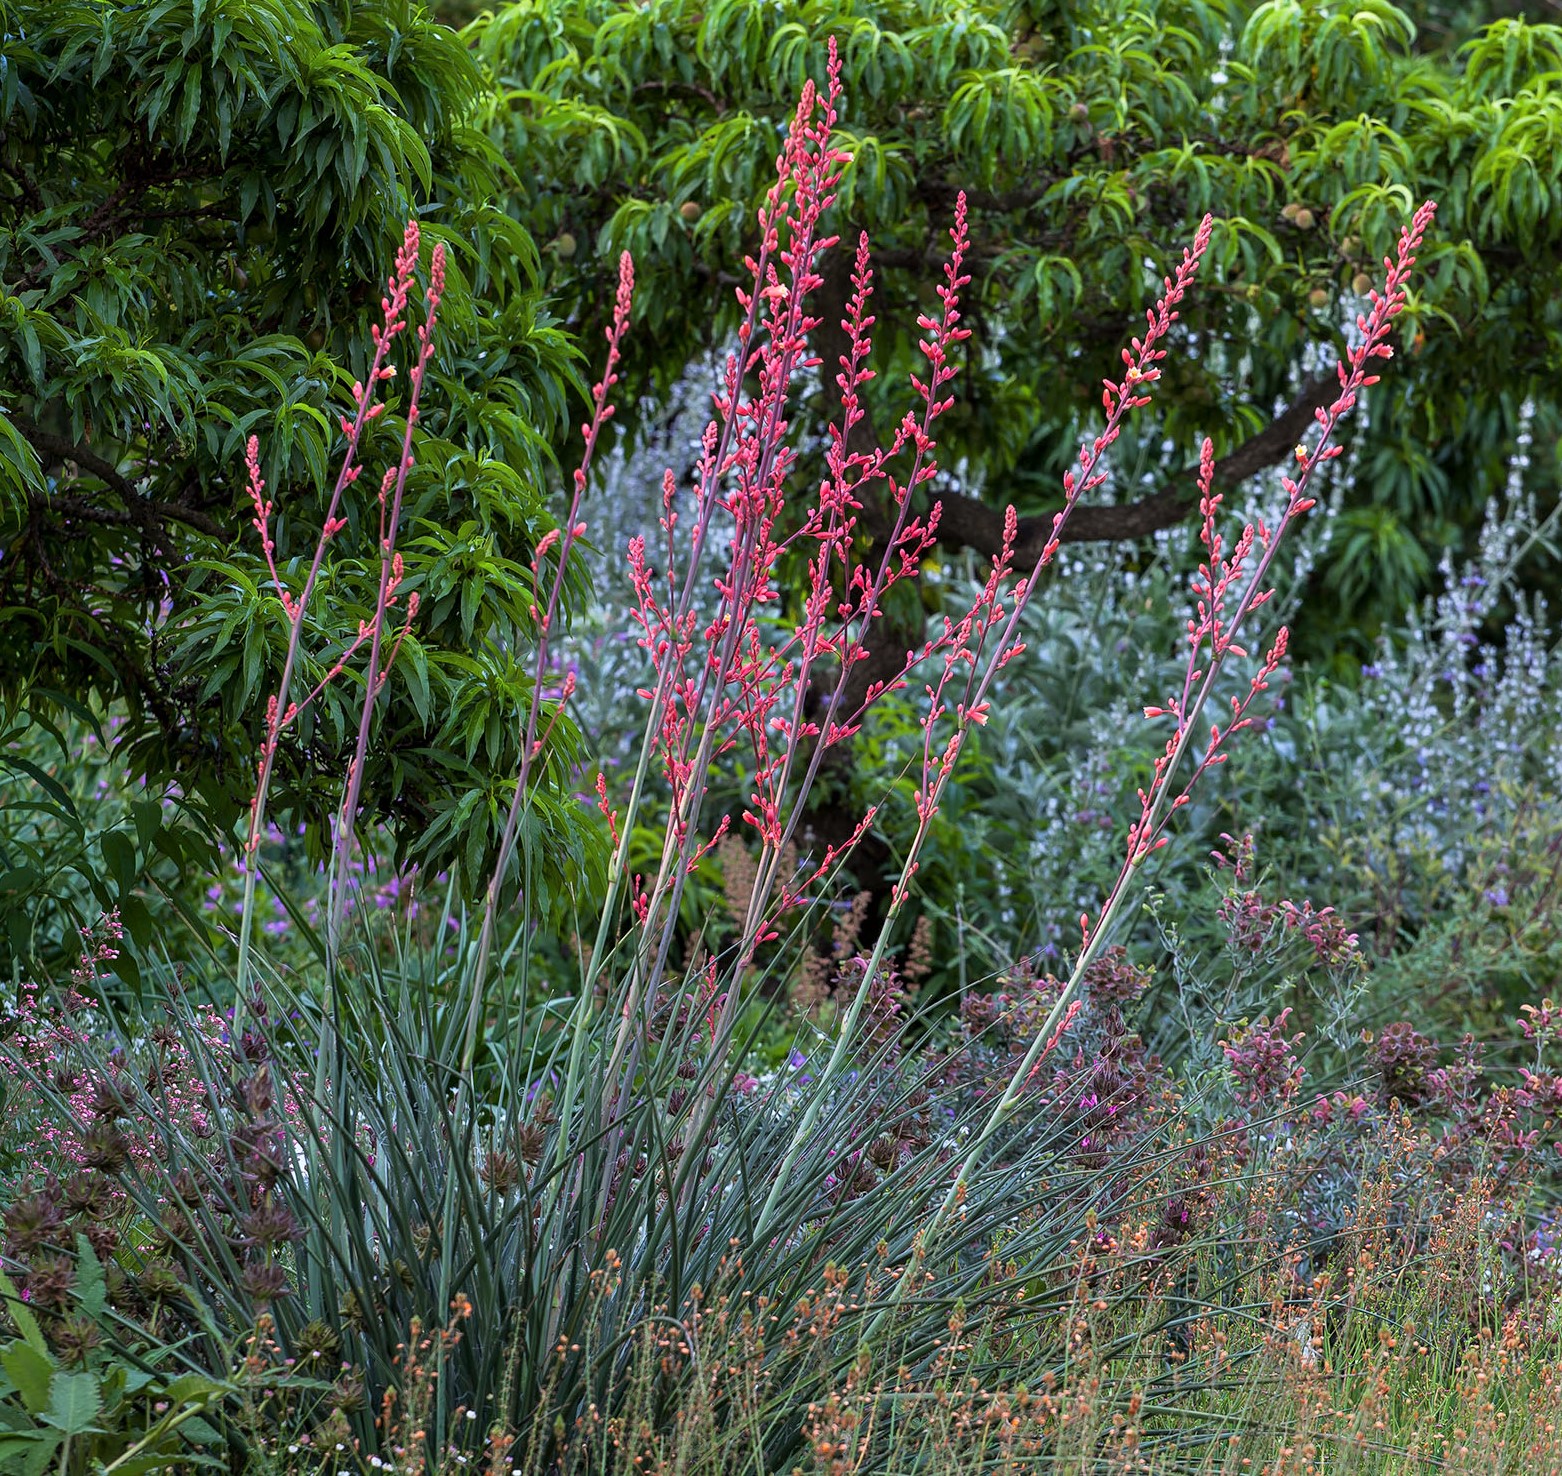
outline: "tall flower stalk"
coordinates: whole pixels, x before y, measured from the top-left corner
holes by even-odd
[[[1213,492],[1213,444],[1203,442],[1199,476],[1201,538],[1206,554],[1192,582],[1196,611],[1188,623],[1188,655],[1182,691],[1160,706],[1147,706],[1146,719],[1172,718],[1174,728],[1154,766],[1150,786],[1139,793],[1140,815],[1128,830],[1122,867],[1095,919],[1081,915],[1081,947],[1069,978],[981,1129],[974,1136],[940,1210],[938,1222],[953,1211],[988,1142],[1015,1105],[1042,1056],[1054,1045],[1077,1003],[1086,970],[1099,953],[1142,867],[1168,841],[1166,830],[1202,775],[1226,760],[1229,741],[1252,722],[1248,712],[1285,655],[1289,630],[1281,625],[1244,694],[1230,698],[1229,716],[1210,725],[1204,749],[1180,790],[1173,783],[1202,731],[1201,719],[1229,657],[1248,655],[1237,639],[1248,620],[1273,596],[1267,582],[1271,563],[1288,530],[1316,504],[1307,491],[1316,469],[1343,454],[1335,439],[1339,424],[1355,405],[1362,389],[1379,381],[1374,362],[1393,356],[1388,340],[1395,317],[1403,310],[1415,253],[1433,219],[1435,204],[1426,202],[1401,231],[1395,258],[1385,258],[1386,285],[1371,294],[1371,311],[1356,319],[1360,340],[1337,367],[1340,391],[1331,406],[1317,410],[1314,441],[1296,446],[1297,475],[1282,477],[1287,502],[1275,526],[1248,524],[1228,553],[1216,520],[1222,497]]]
[[[403,578],[401,554],[395,548],[408,474],[415,463],[412,438],[420,416],[420,402],[426,371],[434,352],[438,307],[444,290],[445,250],[441,242],[432,250],[429,285],[425,290],[425,318],[417,327],[418,351],[412,369],[401,449],[397,462],[385,470],[378,493],[380,569],[358,732],[341,809],[333,855],[334,882],[329,899],[328,949],[333,957],[338,952],[348,893],[348,874],[374,707],[417,610],[419,597],[415,590],[408,595],[402,625],[388,653],[381,652],[386,622]]]
[[[420,230],[414,220],[407,227],[381,302],[381,321],[371,328],[373,350],[366,378],[352,385],[353,413],[340,419],[346,447],[301,591],[293,595],[277,566],[270,522],[274,507],[260,473],[258,437],[250,436],[247,447],[248,486],[255,514],[252,523],[259,534],[272,583],[288,622],[288,638],[279,685],[269,700],[243,854],[244,878],[235,979],[236,1009],[242,1009],[249,983],[260,846],[264,833],[269,791],[282,735],[341,672],[364,643],[371,645],[371,677],[367,685],[365,722],[360,729],[360,746],[364,744],[368,710],[385,672],[378,659],[381,632],[399,579],[394,570],[394,530],[411,455],[410,436],[416,413],[416,392],[410,410],[400,466],[388,470],[381,488],[381,547],[392,550],[390,576],[383,567],[375,612],[346,645],[319,683],[300,702],[291,700],[309,606],[329,546],[348,522],[340,510],[343,497],[363,473],[359,453],[365,429],[386,410],[379,392],[397,373],[388,359],[394,341],[406,328],[420,249]],[[432,321],[424,325],[422,346],[415,375],[415,392],[432,346]],[[355,780],[361,780],[362,752],[355,759],[348,787],[356,810]],[[385,493],[394,484],[396,513],[387,520]],[[444,250],[436,248],[436,276],[442,288]],[[435,290],[429,305],[431,319],[439,295]]]
[[[1077,505],[1106,480],[1105,458],[1130,413],[1149,404],[1172,327],[1208,248],[1213,222],[1207,216],[1123,358],[1124,375],[1103,385],[1104,423],[1066,474],[1050,536],[1030,570],[1017,578],[1011,564],[1018,520],[1010,508],[1003,547],[974,602],[845,712],[850,673],[876,638],[886,590],[916,569],[936,537],[936,514],[917,515],[914,494],[936,474],[936,420],[950,406],[968,242],[964,196],[957,205],[938,313],[919,319],[927,376],[911,380],[921,409],[903,417],[888,445],[869,452],[849,450],[870,371],[873,277],[866,238],[857,243],[839,372],[840,418],[830,427],[824,478],[804,507],[792,506],[788,398],[797,376],[819,366],[808,341],[820,322],[806,311],[821,253],[837,244],[823,226],[847,157],[832,141],[841,87],[833,45],[825,88],[806,84],[759,220],[762,244],[738,297],[747,315],[717,391],[686,513],[675,478],[664,476],[659,545],[633,539],[628,556],[641,642],[653,666],[645,739],[624,814],[612,811],[599,775],[599,794],[616,839],[608,896],[575,1008],[588,1013],[603,969],[622,969],[608,996],[616,1021],[594,1131],[608,1130],[633,1093],[650,1012],[664,987],[686,882],[729,825],[701,828],[713,768],[743,758],[749,789],[740,820],[757,838],[759,855],[739,939],[693,983],[705,1022],[705,1086],[720,1075],[744,979],[758,947],[778,937],[782,920],[828,887],[877,814],[870,806],[842,844],[782,874],[826,750],[853,737],[874,701],[919,679],[924,691],[922,756],[915,798],[918,821],[875,943],[839,1016],[820,1087],[839,1080],[919,867],[921,852],[971,730],[987,721],[996,677],[1021,651],[1020,621]],[[1133,882],[1198,779],[1219,761],[1286,652],[1282,630],[1226,723],[1215,725],[1190,778],[1175,788],[1220,675],[1246,622],[1268,598],[1265,583],[1276,546],[1312,502],[1306,491],[1315,467],[1340,453],[1332,438],[1385,346],[1431,206],[1407,227],[1384,293],[1377,297],[1313,447],[1298,447],[1299,475],[1285,480],[1288,502],[1277,526],[1253,525],[1227,550],[1218,529],[1212,446],[1203,446],[1199,484],[1207,562],[1200,571],[1184,690],[1155,711],[1176,721],[1130,831],[1120,874],[1094,921],[1083,917],[1080,955],[1065,987],[967,1153],[940,1212],[946,1215],[1035,1068],[1077,1010],[1082,978],[1120,914]],[[631,877],[628,849],[655,761],[671,798],[656,872]],[[784,1196],[784,1181],[817,1130],[828,1092],[819,1089],[807,1101],[757,1221],[768,1226]],[[859,514],[870,491],[891,508],[891,529],[867,564],[855,553]],[[588,461],[603,420],[626,313],[609,330],[609,363],[587,431]],[[805,581],[790,622],[775,575],[784,554],[804,553]],[[560,1108],[568,1115],[584,1082],[585,1013],[577,1022]],[[712,1090],[692,1092],[681,1127],[698,1138],[714,1109]],[[482,977],[498,895],[491,887],[478,966]],[[585,468],[577,474],[565,548],[575,531]],[[616,932],[625,890],[632,914],[627,936]],[[823,701],[808,704],[828,663]],[[704,584],[715,593],[706,611],[695,600]],[[527,797],[518,783],[510,829]],[[522,774],[536,755],[528,738]]]

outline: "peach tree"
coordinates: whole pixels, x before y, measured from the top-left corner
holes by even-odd
[[[95,0],[3,0],[0,12],[0,454],[0,685],[13,779],[76,760],[43,736],[63,721],[112,725],[122,765],[158,796],[171,781],[211,835],[228,835],[253,790],[255,745],[290,637],[246,488],[245,441],[259,433],[279,578],[300,581],[324,519],[352,381],[366,371],[380,275],[411,215],[422,223],[424,280],[435,244],[447,255],[439,341],[415,430],[397,551],[420,608],[389,679],[362,781],[364,823],[389,826],[403,858],[487,875],[521,743],[510,717],[532,691],[533,551],[549,529],[554,446],[582,391],[573,342],[544,304],[534,239],[504,208],[519,179],[483,132],[488,82],[456,34],[409,0],[161,0],[132,7]],[[373,474],[349,490],[310,611],[308,691],[373,611],[379,558],[373,506],[379,465],[399,455],[410,348],[402,343],[389,361],[402,370],[361,451]],[[278,751],[273,813],[289,828],[325,819],[339,799],[358,724],[362,674],[351,665],[292,728]],[[189,827],[165,823],[155,803],[103,834],[60,783],[45,796],[81,844],[73,862],[101,908],[123,903],[133,935],[148,929],[134,886],[146,868],[196,860]],[[0,847],[0,890],[25,939],[34,896],[67,889],[43,839],[16,831]],[[587,843],[556,767],[544,776],[537,835],[555,877],[579,870]]]
[[[1181,367],[1107,497],[1071,518],[1070,540],[1138,539],[1196,515],[1192,470],[1199,436],[1215,435],[1217,484],[1230,485],[1283,460],[1334,385],[1330,365],[1303,352],[1321,337],[1340,352],[1358,300],[1415,200],[1444,202],[1408,312],[1412,350],[1362,436],[1359,486],[1348,493],[1323,573],[1328,639],[1402,615],[1444,545],[1472,535],[1502,477],[1521,402],[1534,395],[1548,418],[1558,341],[1562,28],[1507,17],[1482,28],[1477,6],[1420,34],[1410,11],[1383,0],[982,0],[960,5],[923,0],[657,0],[629,7],[579,0],[499,4],[467,33],[501,88],[488,123],[495,142],[521,169],[523,215],[544,247],[548,288],[578,323],[604,323],[617,253],[633,251],[642,287],[631,373],[664,383],[737,322],[734,284],[790,99],[831,38],[840,44],[847,99],[838,134],[853,156],[838,202],[840,246],[825,266],[820,356],[833,366],[858,230],[878,247],[880,348],[909,364],[942,227],[957,189],[969,191],[975,284],[963,387],[941,433],[943,462],[966,473],[932,490],[943,548],[998,552],[1005,504],[1019,505],[1022,555],[1046,539],[1059,477],[1119,350],[1170,266],[1166,244],[1186,239],[1206,211],[1217,217],[1209,267],[1216,281],[1187,320],[1200,352]]]

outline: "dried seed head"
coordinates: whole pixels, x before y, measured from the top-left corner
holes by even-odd
[[[265,1305],[290,1293],[290,1288],[286,1274],[282,1267],[269,1261],[251,1261],[244,1266],[240,1278],[242,1290],[257,1304]]]
[[[63,1233],[63,1222],[57,1197],[45,1191],[24,1196],[5,1209],[3,1216],[8,1253],[19,1259],[26,1258],[57,1242]]]
[[[26,1300],[35,1308],[46,1311],[63,1310],[68,1303],[74,1276],[74,1266],[70,1257],[61,1255],[39,1257],[31,1262],[23,1280],[23,1290]]]
[[[520,1177],[519,1166],[513,1155],[497,1150],[489,1154],[479,1170],[480,1176],[492,1193],[506,1195],[517,1186]]]
[[[141,1295],[154,1302],[169,1300],[183,1294],[184,1286],[173,1266],[166,1260],[160,1258],[147,1262],[135,1279],[135,1288]]]
[[[323,1372],[328,1362],[334,1363],[341,1349],[341,1341],[335,1331],[321,1319],[312,1319],[300,1329],[294,1342],[295,1359],[299,1365]]]
[[[122,1170],[128,1160],[130,1143],[125,1134],[108,1122],[92,1124],[82,1136],[82,1158],[87,1167],[97,1169],[112,1175]]]
[[[51,1341],[55,1349],[67,1365],[85,1364],[88,1356],[102,1343],[102,1333],[90,1317],[83,1315],[74,1315],[63,1319],[52,1328]]]
[[[298,1239],[302,1233],[297,1220],[286,1206],[268,1194],[256,1208],[239,1220],[240,1227],[248,1243],[263,1247],[278,1246]]]

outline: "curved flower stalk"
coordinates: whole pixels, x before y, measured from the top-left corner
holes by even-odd
[[[760,223],[763,239],[751,289],[739,289],[741,305],[758,316],[757,333],[745,324],[714,401],[718,419],[708,429],[694,493],[697,520],[687,550],[679,549],[675,483],[664,479],[662,528],[666,544],[664,581],[683,563],[682,595],[675,603],[659,593],[643,539],[633,539],[628,553],[643,644],[653,659],[664,700],[658,712],[653,695],[654,747],[672,792],[672,811],[658,873],[634,901],[642,929],[635,973],[657,975],[664,970],[687,877],[725,828],[703,841],[697,838],[711,764],[742,744],[750,753],[760,791],[774,774],[771,734],[779,701],[800,673],[792,663],[793,641],[769,645],[760,620],[780,600],[774,573],[785,546],[782,523],[795,453],[788,443],[788,397],[796,375],[818,364],[808,353],[808,336],[819,324],[805,312],[808,296],[822,281],[815,268],[820,253],[836,243],[819,229],[848,156],[829,144],[839,93],[838,63],[832,59],[828,88],[821,100],[806,83]],[[701,626],[691,604],[716,512],[732,521],[727,567],[710,575],[717,601],[709,619]],[[773,798],[757,792],[744,819],[758,828],[766,848],[777,844],[778,820]],[[839,502],[832,513],[816,509],[798,538],[831,540],[840,529]],[[733,427],[729,448],[721,457],[719,423]],[[758,390],[745,397],[741,384],[754,374]]]
[[[988,1141],[1010,1112],[1040,1060],[1055,1045],[1076,1009],[1084,974],[1098,954],[1141,868],[1168,839],[1166,831],[1174,814],[1188,802],[1193,787],[1208,770],[1225,761],[1229,739],[1250,724],[1249,709],[1285,655],[1289,630],[1281,626],[1244,695],[1231,697],[1228,718],[1211,724],[1204,749],[1180,790],[1172,784],[1201,731],[1201,718],[1228,657],[1248,654],[1236,639],[1245,622],[1273,596],[1267,582],[1274,555],[1289,528],[1316,504],[1307,489],[1315,468],[1343,454],[1334,439],[1340,422],[1355,406],[1360,390],[1377,382],[1374,361],[1393,356],[1387,340],[1395,317],[1402,311],[1415,254],[1436,211],[1427,201],[1401,231],[1395,258],[1385,258],[1384,290],[1371,292],[1371,312],[1356,319],[1361,341],[1337,367],[1340,393],[1328,408],[1317,410],[1315,440],[1296,446],[1297,474],[1281,479],[1287,502],[1273,529],[1262,521],[1246,526],[1228,553],[1215,521],[1222,498],[1212,492],[1213,447],[1205,440],[1199,474],[1201,537],[1207,556],[1192,580],[1196,614],[1188,622],[1189,653],[1182,691],[1162,706],[1145,707],[1146,719],[1171,718],[1175,726],[1155,764],[1149,788],[1140,792],[1141,815],[1129,828],[1121,871],[1094,921],[1082,914],[1080,952],[1066,984],[980,1131],[976,1133],[936,1218],[934,1227],[955,1209]]]
[[[382,321],[371,328],[373,351],[366,379],[353,385],[354,413],[339,420],[347,444],[302,589],[296,596],[288,590],[275,561],[269,522],[274,508],[259,472],[259,438],[250,436],[247,447],[248,486],[255,513],[252,524],[259,534],[271,578],[290,628],[279,687],[269,700],[243,854],[245,874],[234,991],[242,1007],[248,985],[259,846],[264,832],[266,806],[281,735],[332,682],[365,642],[371,645],[371,677],[366,687],[365,720],[348,788],[354,810],[370,706],[400,643],[399,637],[383,666],[379,661],[381,634],[399,582],[394,553],[395,526],[406,475],[411,463],[410,435],[417,416],[416,398],[432,346],[433,319],[443,281],[444,247],[435,246],[428,319],[419,333],[422,341],[399,466],[388,469],[380,489],[382,569],[375,612],[343,649],[322,680],[301,702],[290,701],[308,608],[328,547],[347,522],[340,512],[342,497],[361,475],[360,444],[367,425],[385,411],[380,388],[395,376],[395,367],[387,362],[392,343],[406,329],[420,249],[420,233],[416,220],[408,224],[381,302]],[[384,496],[395,486],[395,513],[387,516]]]
[[[794,342],[788,374],[803,366],[799,349],[809,327],[797,320],[802,296],[789,294],[776,273],[783,229],[792,224],[793,206],[789,186],[797,179],[833,182],[846,155],[824,149],[826,157],[816,158],[829,133],[795,123],[778,162],[778,177],[760,213],[762,240],[757,258],[748,261],[760,290],[742,295],[746,316],[739,330],[740,354],[728,361],[722,392],[715,397],[716,417],[707,431],[697,475],[696,506],[680,581],[672,556],[663,571],[666,605],[657,617],[664,630],[650,643],[686,638],[693,629],[695,604],[714,517],[726,504],[717,491],[717,479],[739,466],[747,468],[751,487],[774,473],[778,457],[789,466],[784,420],[759,416],[757,402],[742,395],[743,374],[759,365],[760,356],[748,347],[766,326],[774,343],[777,327]],[[671,715],[695,702],[692,692],[671,661],[658,660],[655,686],[641,693],[648,705],[647,723],[626,807],[621,816],[608,803],[604,776],[598,774],[599,805],[614,839],[602,916],[580,994],[586,1001],[611,949],[628,875],[628,846],[655,754],[672,752],[666,730]],[[613,413],[606,397],[616,379],[619,345],[628,324],[633,282],[633,263],[626,252],[621,256],[619,294],[609,339],[608,368],[593,392],[593,419],[586,428],[586,451],[575,476],[571,510],[555,569],[555,600],[571,549],[586,527],[576,519],[600,428]],[[480,994],[491,950],[493,919],[526,797],[525,786],[518,783],[489,891],[475,973],[475,994]],[[662,530],[672,548],[679,522],[670,472],[664,486]],[[797,114],[811,126],[816,94],[810,82]],[[538,671],[545,667],[552,629],[545,624],[539,634]],[[689,795],[674,829],[687,840],[696,817],[687,812]],[[634,903],[637,914],[650,906],[636,877]],[[662,890],[672,877],[671,852],[664,852]],[[768,382],[785,392],[786,378],[772,369]],[[635,539],[629,552],[633,570],[637,548],[643,557],[644,539]],[[826,242],[816,243],[804,253],[809,263]],[[838,95],[838,69],[832,61],[832,95]],[[799,258],[794,244],[782,265]],[[532,745],[528,743],[522,766],[530,764]],[[692,773],[692,762],[684,758],[681,768]],[[527,729],[535,727],[535,705]],[[566,701],[573,683],[566,677]]]
[[[381,563],[359,728],[340,815],[333,858],[334,881],[329,898],[328,952],[334,957],[338,949],[347,896],[347,875],[374,707],[416,613],[419,600],[417,592],[409,593],[402,625],[388,654],[382,655],[385,618],[396,602],[396,591],[402,580],[402,559],[395,546],[408,474],[415,462],[411,439],[420,414],[420,399],[427,367],[433,355],[438,308],[444,290],[445,248],[440,242],[432,252],[429,284],[425,292],[426,316],[417,329],[418,351],[410,376],[410,392],[399,459],[384,472],[378,495]]]

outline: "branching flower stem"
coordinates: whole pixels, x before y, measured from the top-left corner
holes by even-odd
[[[665,971],[686,880],[706,848],[696,841],[708,770],[720,743],[732,700],[727,694],[733,683],[752,694],[756,673],[741,669],[754,609],[766,600],[778,548],[771,536],[794,455],[785,447],[787,393],[795,373],[809,366],[806,336],[816,322],[804,316],[807,295],[819,282],[814,262],[834,242],[817,231],[847,155],[828,145],[839,91],[839,62],[832,47],[828,87],[822,98],[806,83],[761,218],[761,257],[751,264],[755,289],[739,296],[748,315],[717,402],[723,433],[708,429],[696,492],[697,520],[681,594],[674,608],[657,609],[642,539],[631,543],[630,560],[640,594],[645,641],[658,666],[641,763],[660,746],[673,787],[673,806],[657,875],[634,903],[640,920],[639,940],[625,985],[618,1028],[605,1073],[607,1081],[626,1080],[635,1070],[633,1046],[641,1003]],[[715,643],[693,685],[681,678],[682,659],[690,649],[692,603],[712,516],[719,505],[732,512],[738,529],[727,575],[718,581],[719,605],[706,633]],[[663,527],[669,541],[669,576],[676,519],[671,481],[664,483]],[[752,401],[740,399],[743,368],[758,368],[760,389]],[[723,499],[717,487],[730,471],[737,486]],[[755,348],[755,331],[762,314],[766,324],[763,345]],[[740,433],[743,421],[754,422],[753,433]],[[632,814],[625,821],[623,847],[632,826]],[[642,787],[639,775],[631,802],[636,804]],[[771,262],[788,269],[785,280]]]
[[[972,1140],[960,1168],[928,1230],[929,1237],[953,1214],[988,1142],[1012,1109],[1043,1055],[1053,1047],[1076,1004],[1086,969],[1098,954],[1143,864],[1166,842],[1165,829],[1201,774],[1225,759],[1224,743],[1249,722],[1246,709],[1284,654],[1288,632],[1282,626],[1246,697],[1232,699],[1233,718],[1225,727],[1213,725],[1205,752],[1185,786],[1173,798],[1172,781],[1192,745],[1198,723],[1229,654],[1245,654],[1232,638],[1250,615],[1271,597],[1266,585],[1270,565],[1286,530],[1315,504],[1306,491],[1315,469],[1343,452],[1334,440],[1339,422],[1354,406],[1361,389],[1376,382],[1372,361],[1393,355],[1387,340],[1394,318],[1403,308],[1414,254],[1432,220],[1435,205],[1425,203],[1401,232],[1396,259],[1385,258],[1386,282],[1383,292],[1373,291],[1371,313],[1357,317],[1362,341],[1338,367],[1340,394],[1328,409],[1318,409],[1315,444],[1298,446],[1299,475],[1282,479],[1288,502],[1274,530],[1247,528],[1232,562],[1219,572],[1220,546],[1213,519],[1219,499],[1211,495],[1212,448],[1206,440],[1201,462],[1200,486],[1205,541],[1212,560],[1202,568],[1200,620],[1190,622],[1190,656],[1183,698],[1166,709],[1147,709],[1147,716],[1174,715],[1178,725],[1157,765],[1149,792],[1141,792],[1141,817],[1129,831],[1125,862],[1094,923],[1082,916],[1082,947],[1070,976],[999,1099]],[[1221,585],[1239,573],[1255,536],[1263,550],[1241,590],[1228,620],[1221,624]],[[1207,666],[1199,668],[1200,650],[1208,650]]]
[[[260,843],[264,834],[266,806],[281,733],[323,689],[370,632],[363,630],[304,704],[289,703],[308,608],[329,544],[347,521],[339,515],[342,497],[362,472],[357,456],[365,428],[386,408],[378,398],[380,386],[396,372],[386,361],[392,342],[406,325],[405,313],[418,260],[419,233],[416,221],[408,224],[382,303],[382,321],[371,329],[374,351],[365,381],[353,385],[354,417],[340,419],[347,444],[302,591],[295,597],[287,591],[276,574],[269,521],[272,505],[264,499],[264,484],[259,475],[258,442],[252,436],[248,450],[250,492],[256,507],[256,524],[289,625],[289,637],[278,687],[268,706],[266,733],[262,741],[244,851],[244,881],[235,972],[235,1038],[239,1033],[239,1018],[245,1006],[249,981]]]
[[[393,468],[388,468],[379,493],[381,562],[369,659],[354,755],[351,762],[333,850],[333,875],[328,897],[327,953],[334,960],[339,950],[348,892],[347,878],[374,707],[418,608],[419,595],[414,591],[408,598],[402,627],[385,661],[381,661],[384,630],[402,578],[401,558],[395,548],[408,474],[415,463],[412,442],[426,370],[433,355],[438,306],[444,290],[445,250],[442,242],[432,252],[429,286],[425,289],[426,317],[417,329],[419,349],[410,377],[409,399],[399,459]],[[387,490],[392,496],[387,507]]]

